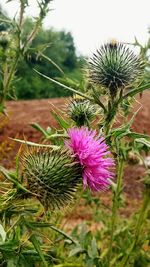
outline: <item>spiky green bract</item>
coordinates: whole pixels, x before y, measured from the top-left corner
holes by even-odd
[[[123,88],[128,85],[130,84],[140,75],[143,68],[143,63],[140,58],[141,57],[136,56],[129,48],[129,47],[121,43],[107,43],[100,48],[93,56],[89,61],[88,74],[90,81],[94,83],[102,86],[109,89],[110,90],[110,94],[115,96],[118,88]]]
[[[91,121],[94,117],[96,110],[95,106],[88,100],[78,98],[80,99],[75,99],[70,102],[68,106],[68,114],[73,121],[75,122],[78,127],[84,126],[88,126],[89,122],[91,122]]]
[[[58,150],[44,149],[39,148],[30,150],[24,155],[23,160],[23,175],[27,180],[29,189],[32,193],[36,194],[38,199],[42,203],[46,210],[49,208],[52,209],[61,207],[67,205],[73,198],[77,188],[82,181],[81,178],[81,167],[69,153],[67,150]]]

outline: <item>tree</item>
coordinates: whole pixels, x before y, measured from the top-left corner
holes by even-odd
[[[69,77],[81,79],[80,69],[80,61],[76,54],[76,51],[73,38],[70,32],[61,31],[57,31],[52,28],[48,29],[41,28],[38,34],[32,43],[31,47],[28,51],[24,58],[20,61],[17,73],[17,76],[22,77],[16,84],[16,89],[17,97],[25,99],[38,98],[43,98],[65,96],[70,95],[69,91],[64,92],[61,88],[53,84],[46,80],[44,80],[33,71],[33,68],[44,74],[53,78],[62,77],[64,76],[64,73]],[[24,39],[27,34],[28,36],[29,29],[32,27],[33,21],[28,17],[24,23],[24,32],[22,38]]]
[[[7,13],[4,11],[0,3],[0,19],[4,19],[4,20],[8,19]],[[0,32],[5,31],[8,29],[8,24],[2,21],[0,23]]]

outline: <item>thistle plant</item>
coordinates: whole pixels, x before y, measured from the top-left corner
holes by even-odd
[[[137,153],[137,143],[143,142],[149,146],[149,137],[143,134],[135,133],[130,129],[134,120],[135,115],[127,122],[126,118],[123,119],[122,125],[117,129],[114,125],[115,120],[119,112],[123,115],[124,110],[122,109],[124,102],[129,103],[129,99],[149,88],[150,84],[140,85],[140,81],[144,68],[144,64],[140,56],[136,55],[124,44],[112,42],[102,46],[93,56],[88,63],[88,79],[91,85],[90,89],[79,91],[73,88],[60,83],[42,74],[39,74],[51,81],[74,93],[82,97],[82,101],[73,101],[69,108],[69,112],[70,118],[74,120],[77,126],[82,128],[73,128],[68,130],[69,127],[65,121],[57,120],[68,134],[69,139],[65,140],[65,145],[80,164],[82,168],[82,176],[84,188],[88,187],[93,191],[102,191],[111,187],[113,191],[112,202],[112,211],[109,231],[110,235],[107,250],[106,257],[95,266],[127,266],[130,256],[128,252],[120,263],[125,265],[116,265],[119,261],[119,256],[114,256],[115,234],[118,226],[119,210],[121,203],[121,199],[123,188],[123,181],[125,162],[128,157],[128,153],[134,149]],[[102,112],[98,115],[100,120],[96,127],[93,123],[88,124],[89,129],[80,126],[86,125],[86,118],[79,123],[79,113],[84,110],[88,115],[89,105],[92,109],[93,105],[98,105]],[[133,235],[133,244],[135,236],[141,241],[140,236],[140,231],[137,231],[136,236]],[[105,88],[106,95],[101,95],[100,87]],[[111,155],[115,155],[115,161],[109,154],[108,143],[110,147]],[[141,225],[141,214],[136,225]],[[129,146],[132,140],[133,147]],[[146,205],[146,211],[148,208],[148,201]],[[132,247],[132,253],[136,246]],[[94,127],[97,130],[90,129]],[[143,219],[146,219],[147,213]],[[51,135],[47,138],[51,139]],[[113,170],[115,166],[116,171]],[[116,178],[114,177],[116,173]]]
[[[0,217],[2,226],[0,233],[2,240],[0,244],[0,265],[29,267],[34,266],[53,266],[58,267],[73,266],[110,267],[117,266],[121,267],[136,266],[136,255],[138,249],[143,256],[143,247],[149,240],[150,229],[145,230],[148,236],[143,238],[145,226],[148,220],[150,203],[149,178],[148,174],[145,184],[143,203],[138,215],[134,215],[131,221],[122,219],[119,215],[123,190],[125,163],[130,152],[135,153],[141,157],[146,145],[146,153],[150,149],[150,138],[145,134],[136,133],[131,129],[136,113],[128,120],[124,115],[122,107],[124,103],[128,103],[139,93],[150,88],[150,83],[135,83],[136,80],[141,79],[144,66],[141,58],[124,44],[115,42],[110,42],[100,48],[87,63],[88,77],[88,87],[82,90],[65,85],[38,72],[37,73],[63,88],[71,91],[74,95],[78,95],[82,98],[72,100],[68,107],[67,113],[69,120],[53,112],[53,114],[61,129],[57,130],[50,126],[46,130],[37,124],[32,124],[44,137],[44,142],[36,143],[25,140],[14,140],[30,146],[24,153],[20,150],[16,158],[16,170],[7,170],[0,166],[0,170],[4,183],[0,182],[2,195],[0,199],[1,206]],[[2,64],[2,82],[0,103],[2,112],[4,102],[14,79],[18,62],[21,56],[25,56],[46,14],[49,1],[40,1],[40,17],[36,19],[35,26],[22,45],[21,40],[21,30],[23,23],[23,15],[28,2],[20,0],[20,14],[18,22],[14,22],[12,31],[16,38],[14,43],[4,33],[0,35],[1,48],[5,54]],[[96,222],[102,221],[102,225],[94,237],[94,232],[91,239],[90,231],[78,231],[78,225],[71,236],[51,223],[54,222],[62,228],[64,221],[59,212],[55,220],[57,208],[66,207],[79,194],[85,193],[88,188],[94,200],[98,194],[109,189],[112,196],[112,204],[108,203],[104,210],[98,197],[95,214]],[[115,125],[117,114],[122,115],[122,121],[119,127]],[[54,256],[50,251],[52,245],[57,252]],[[148,267],[144,260],[139,267]],[[98,121],[92,121],[96,112]],[[150,257],[147,252],[147,256],[146,261],[150,261]],[[74,121],[75,127],[70,123],[70,119]],[[102,94],[101,86],[105,89]],[[17,49],[12,51],[16,44]],[[103,211],[100,218],[98,214]],[[93,201],[92,206],[87,208],[93,209]],[[65,246],[61,246],[64,241]],[[128,243],[124,244],[126,239]]]

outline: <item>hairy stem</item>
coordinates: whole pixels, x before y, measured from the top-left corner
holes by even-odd
[[[46,2],[42,4],[44,5],[42,6],[43,5],[39,5],[40,9],[41,9],[39,15],[39,17],[37,19],[35,24],[28,37],[27,38],[26,42],[24,43],[23,50],[22,50],[24,54],[28,48],[31,44],[33,40],[37,34],[39,30],[39,29],[41,26],[44,18],[45,18],[47,12],[46,10],[49,2],[48,0],[46,4]]]
[[[5,87],[5,92],[7,93],[9,89],[10,85],[15,73],[16,69],[19,59],[19,53],[16,57],[11,69],[9,73],[9,74]]]
[[[108,110],[105,120],[105,135],[108,135],[113,125],[114,121],[115,118],[119,107],[119,105],[123,99],[123,89],[121,89],[121,91],[116,95],[115,96],[115,97],[110,96],[108,103],[108,107],[107,110]]]
[[[118,105],[119,105],[118,101],[116,102],[109,102],[108,105],[108,111],[105,121],[105,135],[108,135],[110,130],[111,130],[116,114],[118,110]]]
[[[117,213],[119,205],[119,200],[122,187],[122,181],[124,165],[124,161],[122,157],[121,159],[118,159],[118,168],[117,181],[117,185],[116,189],[114,193],[113,202],[112,212],[111,223],[111,229],[110,238],[109,251],[108,256],[109,254],[109,264],[110,264],[112,253],[112,249],[114,237],[114,233],[117,219]]]
[[[75,263],[77,264],[72,263],[74,264],[70,263],[66,263],[62,264],[54,265],[54,267],[76,267],[74,266],[79,267],[83,267],[83,265],[79,264]]]

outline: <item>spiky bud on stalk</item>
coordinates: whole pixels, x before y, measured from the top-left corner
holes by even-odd
[[[102,46],[101,47],[93,56],[89,61],[88,74],[90,81],[98,85],[100,85],[104,87],[109,90],[112,97],[116,95],[118,88],[123,88],[128,85],[135,81],[137,77],[141,72],[143,68],[143,63],[140,58],[133,53],[134,52],[129,49],[129,47],[121,43],[113,42],[112,43],[108,43]]]
[[[75,122],[78,127],[84,126],[88,126],[89,122],[91,122],[94,117],[95,113],[96,113],[96,109],[95,107],[89,100],[85,99],[78,98],[71,101],[68,106],[68,114],[73,121]]]
[[[0,34],[0,47],[1,45],[4,50],[7,48],[10,41],[10,37],[8,32],[6,31],[1,31]]]
[[[29,190],[33,193],[37,195],[37,197],[46,209],[50,208],[51,209],[67,205],[72,199],[81,181],[81,167],[69,153],[67,150],[55,150],[39,148],[30,150],[24,155],[23,160],[23,174],[26,179],[28,183]]]

